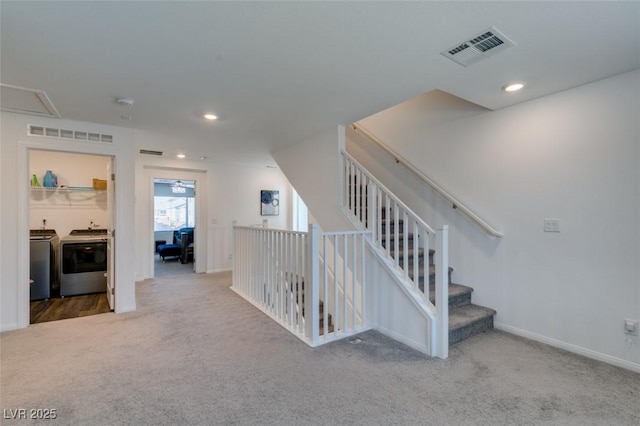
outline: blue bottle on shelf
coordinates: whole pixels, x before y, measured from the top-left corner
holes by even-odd
[[[53,188],[57,187],[57,178],[55,174],[50,170],[47,170],[43,178],[43,186],[49,188]]]

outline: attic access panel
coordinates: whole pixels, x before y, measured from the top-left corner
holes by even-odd
[[[4,111],[32,115],[44,116],[47,117],[60,118],[60,114],[54,106],[44,91],[4,84],[0,84],[0,97],[1,101],[0,108]]]

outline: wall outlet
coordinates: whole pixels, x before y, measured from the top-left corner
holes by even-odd
[[[637,336],[638,335],[639,327],[639,320],[625,319],[624,322],[624,333],[629,335],[633,335]]]
[[[228,260],[231,261],[233,260],[233,255],[234,254],[230,253],[228,255]]]
[[[544,231],[547,232],[560,232],[560,220],[558,219],[544,219]]]

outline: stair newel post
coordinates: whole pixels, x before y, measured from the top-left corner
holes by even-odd
[[[308,244],[307,257],[307,274],[305,286],[305,294],[304,301],[306,317],[305,319],[306,335],[311,340],[312,346],[316,345],[319,339],[319,240],[320,236],[318,224],[309,224],[307,244]]]
[[[342,317],[344,322],[343,329],[345,331],[348,327],[348,292],[347,288],[349,284],[348,277],[348,267],[350,263],[348,247],[348,235],[344,235],[337,237],[336,244],[341,237],[343,246],[343,256],[342,265],[343,279],[342,277],[343,295],[342,302],[343,312]]]
[[[361,300],[360,298],[361,314],[361,326],[365,327],[368,322],[366,309],[368,300],[366,296],[367,292],[368,292],[366,274],[367,274],[366,269],[367,265],[366,264],[365,241],[365,235],[361,235],[360,238],[360,249],[359,247],[361,261],[360,282]],[[356,315],[355,308],[354,310],[354,316]]]
[[[448,357],[449,342],[448,317],[448,272],[449,266],[448,239],[448,225],[443,225],[436,233],[435,265],[436,269],[435,297],[435,301],[437,316],[436,345],[435,352],[432,350],[438,358],[444,359]]]

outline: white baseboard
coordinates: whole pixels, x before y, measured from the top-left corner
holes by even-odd
[[[378,326],[374,326],[373,329],[379,332],[412,348],[429,356],[430,356],[429,349],[427,345],[413,340],[406,337],[384,327]]]
[[[222,269],[217,269],[207,270],[206,273],[209,274],[215,273],[226,272],[232,271],[232,268],[220,268]]]
[[[640,364],[607,355],[575,345],[523,330],[494,321],[494,327],[499,330],[533,340],[583,356],[595,360],[640,373]]]
[[[116,314],[120,314],[129,312],[133,312],[137,309],[135,304],[130,306],[125,306],[122,308],[117,308],[115,311]]]
[[[8,324],[4,324],[1,326],[0,327],[0,332],[10,331],[15,330],[22,328],[23,327],[19,327],[18,323],[10,323]]]

